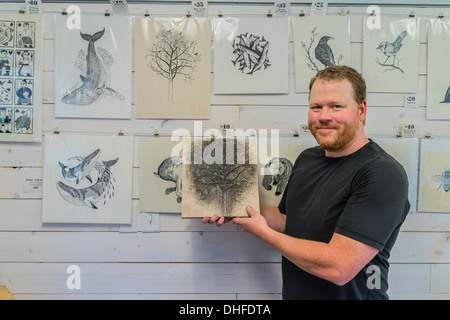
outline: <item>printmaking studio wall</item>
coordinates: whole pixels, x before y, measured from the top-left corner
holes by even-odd
[[[231,223],[219,228],[203,224],[196,218],[182,219],[181,161],[170,152],[181,145],[168,138],[175,132],[181,135],[236,129],[254,129],[259,137],[278,128],[280,136],[280,149],[286,169],[301,150],[314,144],[305,128],[307,121],[307,84],[311,75],[332,61],[317,58],[313,52],[321,38],[334,50],[335,64],[349,64],[362,72],[368,83],[368,113],[366,132],[402,163],[409,176],[411,209],[392,252],[389,295],[395,299],[450,299],[450,211],[449,172],[450,167],[449,58],[445,44],[450,43],[450,8],[384,7],[370,17],[365,6],[329,6],[326,17],[310,17],[310,5],[291,5],[290,17],[266,17],[273,4],[231,5],[210,3],[207,18],[185,18],[190,6],[178,4],[129,4],[131,19],[104,15],[111,5],[80,4],[83,29],[81,33],[65,28],[67,3],[43,3],[43,17],[18,15],[20,4],[1,3],[2,63],[0,82],[0,110],[2,122],[0,138],[0,286],[5,285],[19,299],[175,299],[281,299],[280,254]],[[161,44],[169,39],[182,42],[189,59],[189,67],[175,77],[168,76],[157,60]],[[284,185],[271,186],[271,180],[259,174],[260,206],[276,205]],[[383,46],[385,41],[402,43],[397,54],[388,55]],[[231,41],[227,36],[230,26],[240,36]],[[368,28],[381,16],[380,29]],[[253,54],[245,53],[250,40]],[[70,276],[78,271],[80,283]],[[84,171],[72,169],[83,165]]]

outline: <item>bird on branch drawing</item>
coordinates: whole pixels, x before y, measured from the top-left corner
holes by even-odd
[[[386,41],[380,42],[377,48],[379,50],[386,56],[385,62],[380,62],[377,57],[376,61],[380,66],[385,67],[390,67],[392,68],[385,71],[398,70],[404,74],[404,70],[399,66],[400,60],[396,57],[403,45],[402,42],[407,35],[407,31],[403,31],[396,39],[395,41],[391,42]]]

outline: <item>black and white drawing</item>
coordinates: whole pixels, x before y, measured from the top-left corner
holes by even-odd
[[[119,158],[108,160],[99,160],[101,149],[99,148],[92,153],[86,156],[77,155],[66,159],[64,163],[58,161],[58,163],[61,168],[61,178],[63,181],[57,181],[57,189],[61,197],[70,204],[77,206],[86,206],[92,209],[98,209],[99,206],[105,205],[108,200],[114,197],[114,186],[116,182],[111,168],[118,163]],[[86,179],[88,182],[88,186],[82,188],[77,186]],[[93,181],[91,174],[97,173],[97,180]],[[66,162],[76,162],[76,165],[65,164]]]
[[[60,117],[103,118],[131,118],[131,22],[130,18],[105,18],[81,17],[81,29],[68,29],[66,25],[67,18],[57,16],[55,23],[55,116]]]
[[[182,165],[182,161],[180,156],[171,156],[171,157],[164,159],[158,167],[157,172],[154,172],[154,175],[159,178],[166,181],[171,181],[176,185],[173,187],[169,187],[165,189],[165,194],[168,195],[173,192],[175,192],[176,198],[177,203],[181,203],[182,199],[182,176],[181,172]]]
[[[243,73],[250,75],[259,70],[265,70],[270,66],[269,59],[269,41],[263,38],[265,37],[247,32],[245,34],[241,34],[232,40],[232,44],[233,54],[235,58],[231,61],[235,67]]]
[[[3,47],[12,47],[14,46],[15,22],[13,21],[8,21],[0,20],[0,46]]]
[[[293,17],[294,54],[295,62],[295,70],[296,92],[308,92],[310,79],[320,70],[330,66],[339,65],[351,65],[350,52],[350,34],[349,30],[350,24],[348,16],[309,16],[307,17]]]
[[[132,206],[132,160],[133,138],[124,136],[118,137],[70,135],[46,135],[44,149],[43,209],[42,222],[83,223],[130,223]]]
[[[371,17],[364,19],[363,46],[362,72],[366,77],[367,92],[374,92],[416,93],[417,89],[419,58],[419,19],[415,18],[409,18],[403,19],[384,17],[380,20],[380,24],[379,28],[371,28],[367,22]]]
[[[377,45],[377,50],[380,50],[386,58],[382,63],[377,57],[376,61],[380,66],[384,67],[388,67],[385,71],[398,70],[404,74],[404,70],[400,66],[400,60],[402,59],[397,58],[397,54],[399,54],[401,49],[403,45],[403,39],[408,35],[407,31],[403,31],[393,42],[386,41],[380,42],[378,46]]]
[[[265,174],[263,179],[262,184],[263,188],[269,191],[274,187],[276,188],[275,195],[280,196],[282,195],[287,185],[290,176],[292,171],[293,165],[289,159],[281,157],[272,158],[265,166],[264,169]]]
[[[146,57],[149,61],[148,65],[155,73],[168,80],[168,102],[172,103],[174,98],[174,80],[178,77],[183,77],[185,81],[193,81],[195,74],[197,65],[201,60],[201,55],[198,50],[198,41],[187,39],[183,33],[172,30],[161,30],[156,35],[156,41],[150,50],[149,48]]]
[[[16,63],[16,76],[23,77],[32,77],[34,74],[34,51],[32,50],[17,50],[15,59]]]
[[[321,35],[316,26],[311,31],[310,37],[308,42],[301,41],[301,46],[305,51],[307,60],[306,62],[308,67],[313,70],[317,72],[322,69],[331,66],[339,65],[344,58],[343,54],[336,55],[336,59],[332,48],[328,42],[336,39],[335,38],[327,35]]]
[[[182,217],[187,218],[204,216],[205,212],[214,213],[227,217],[247,216],[245,206],[250,205],[259,209],[257,164],[251,162],[255,151],[253,141],[249,139],[214,139],[210,141],[199,138],[185,139],[183,147],[183,188]]]
[[[99,31],[92,35],[80,33],[81,38],[88,42],[86,54],[83,49],[80,49],[78,56],[74,64],[81,72],[78,79],[81,80],[81,85],[78,85],[79,81],[69,90],[67,94],[62,97],[62,102],[75,105],[90,105],[100,100],[105,94],[118,99],[123,100],[124,96],[109,86],[110,81],[109,72],[109,68],[114,64],[114,58],[106,49],[102,48],[96,49],[95,42],[102,38],[105,33],[105,27],[103,30]]]
[[[289,30],[288,19],[244,18],[216,18],[214,22],[214,93],[219,94],[283,94],[289,92],[288,76],[289,72],[288,67],[289,56],[288,58]]]
[[[136,18],[135,29],[135,57],[136,91],[136,118],[171,119],[209,119],[211,110],[210,101],[210,83],[211,65],[210,61],[211,43],[211,23],[209,18]]]

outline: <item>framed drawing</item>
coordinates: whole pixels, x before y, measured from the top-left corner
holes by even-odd
[[[55,117],[97,118],[131,118],[132,35],[131,28],[131,18],[125,17],[113,17],[80,15],[80,29],[69,29],[66,24],[69,16],[55,15]]]
[[[240,139],[213,139],[200,138],[187,138],[183,140],[182,175],[183,182],[182,191],[182,218],[198,218],[215,214],[227,217],[247,217],[246,206],[251,205],[255,210],[259,210],[258,178],[256,154],[256,142],[254,138]]]
[[[265,18],[216,18],[214,22],[214,94],[279,94],[288,93],[288,49],[289,39],[288,19],[278,18],[271,19]]]
[[[350,24],[348,16],[310,16],[308,17],[296,17],[292,18],[293,24],[294,46],[296,92],[309,92],[309,85],[311,78],[315,76],[317,72],[329,66],[338,65],[351,65],[350,34]]]
[[[42,15],[10,15],[0,14],[0,141],[23,142],[38,142],[42,140],[42,76],[43,54],[43,32]]]
[[[182,119],[210,119],[210,61],[211,39],[211,26],[210,19],[202,18],[136,18],[135,23],[136,105],[136,118]]]
[[[64,135],[46,135],[44,143],[44,165],[42,223],[93,223],[130,224],[132,207],[132,170],[133,138],[120,136],[115,137]]]
[[[262,208],[267,207],[278,206],[288,182],[295,161],[302,151],[317,144],[314,138],[308,138],[287,137],[279,139],[279,145],[275,146],[269,145],[268,148],[278,147],[278,152],[271,149],[266,153],[269,155],[275,155],[263,159],[260,153],[259,160],[258,180],[259,189],[260,205]]]
[[[384,138],[374,137],[373,140],[389,154],[397,160],[404,168],[408,178],[409,185],[408,196],[410,204],[410,212],[414,212],[417,211],[418,171],[419,147],[419,140],[414,138],[408,139],[410,138]]]
[[[419,197],[418,205],[419,207],[419,211],[426,212],[450,212],[450,140],[437,140],[421,139],[420,172]]]
[[[363,40],[363,75],[365,75],[368,92],[398,92],[413,93],[417,92],[418,78],[419,52],[419,19],[415,18],[397,19],[381,16],[380,28],[368,28],[367,20],[372,17],[368,17],[364,19]]]
[[[450,48],[450,19],[430,19],[428,22],[428,62],[427,85],[427,110],[426,115],[427,119],[450,119],[450,58],[448,55]]]
[[[171,137],[143,137],[140,141],[140,194],[139,207],[141,212],[181,212],[182,206],[182,153],[181,155],[182,148],[178,148],[179,150],[176,155],[172,154],[177,145],[181,146],[182,142],[176,141],[171,141]]]

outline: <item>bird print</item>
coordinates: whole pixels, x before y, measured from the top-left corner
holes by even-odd
[[[397,38],[394,42],[390,42],[386,41],[379,43],[377,50],[380,50],[386,57],[385,62],[381,63],[377,61],[380,65],[385,66],[391,66],[396,68],[402,71],[403,72],[402,70],[395,66],[396,56],[403,44],[402,42],[405,37],[406,37],[407,33],[407,31],[403,31]],[[394,57],[393,58],[392,64],[386,64],[390,57]]]
[[[333,52],[331,48],[328,44],[328,41],[335,38],[333,38],[328,36],[322,36],[317,45],[315,49],[315,55],[316,59],[320,61],[325,67],[334,66],[336,65]]]

